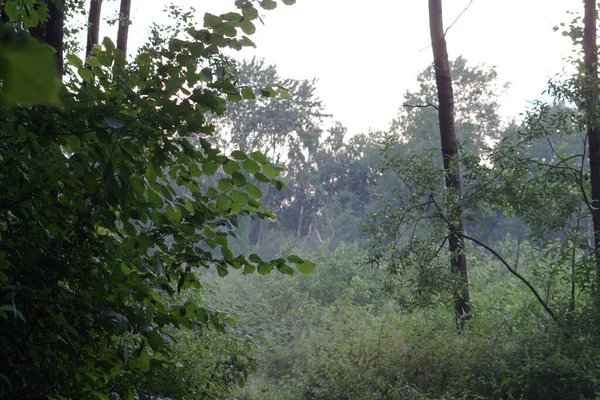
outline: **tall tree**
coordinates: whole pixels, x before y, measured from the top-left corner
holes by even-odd
[[[86,53],[86,57],[89,57],[92,51],[92,48],[94,45],[99,43],[99,30],[101,14],[102,4],[102,0],[91,0],[88,18],[88,27]]]
[[[119,24],[117,36],[117,48],[127,55],[128,30],[129,31],[131,8],[131,0],[121,0],[120,7]]]
[[[593,218],[595,259],[596,265],[596,280],[597,306],[600,311],[600,128],[598,125],[598,117],[600,117],[598,95],[598,53],[596,32],[597,6],[595,0],[585,0],[584,33],[583,41],[584,57],[584,63],[586,75],[585,93],[586,93],[585,111],[587,115],[587,136],[589,147],[590,175],[592,192],[591,211]]]
[[[282,193],[267,192],[265,202],[278,208],[277,215],[284,216],[281,223],[290,225],[289,229],[294,231],[298,239],[306,235],[310,228],[311,219],[314,214],[314,205],[310,193],[314,192],[310,179],[315,170],[315,157],[322,133],[321,123],[325,115],[322,104],[315,94],[315,81],[304,80],[284,79],[278,75],[275,66],[265,64],[264,60],[254,60],[240,63],[237,69],[237,78],[240,85],[245,88],[244,94],[250,101],[232,103],[224,116],[219,122],[219,139],[237,145],[242,151],[251,152],[260,151],[277,164],[285,164],[288,170],[286,182],[289,189]],[[249,238],[250,244],[260,250],[263,234],[261,224],[258,220],[253,223]],[[269,90],[264,91],[257,97],[254,93],[265,87],[286,87],[281,99],[269,99]]]
[[[429,0],[430,29],[434,58],[434,64],[439,104],[438,110],[446,190],[450,193],[447,199],[461,194],[461,181],[460,177],[458,148],[455,131],[454,116],[454,100],[443,21],[442,5],[441,0]],[[464,321],[468,319],[470,310],[469,301],[468,273],[464,246],[461,207],[449,206],[449,249],[452,255],[451,260],[451,272],[458,277],[459,286],[455,293],[455,312],[459,327],[463,327]]]

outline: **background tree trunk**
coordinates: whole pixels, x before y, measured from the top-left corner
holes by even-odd
[[[57,76],[62,80],[64,68],[64,34],[65,16],[64,12],[65,4],[65,0],[57,0],[56,2],[49,0],[47,2],[49,18],[46,22],[30,29],[30,34],[35,38],[53,47],[56,51]]]
[[[86,58],[90,56],[92,49],[94,45],[99,43],[99,30],[101,15],[102,4],[102,0],[91,0],[88,18],[88,30],[87,39],[86,54]]]
[[[131,0],[121,0],[120,7],[120,18],[118,31],[117,38],[117,48],[122,51],[126,56],[127,52],[127,47],[128,35],[130,20]]]
[[[64,68],[64,34],[65,16],[64,11],[65,1],[55,2],[50,1],[48,5],[49,9],[49,20],[46,29],[46,43],[53,47],[56,51],[57,75],[62,80]]]
[[[586,85],[584,89],[586,97],[587,131],[589,149],[590,171],[590,176],[592,191],[592,205],[593,230],[596,270],[596,286],[597,308],[600,314],[600,130],[598,126],[598,118],[600,117],[598,97],[598,54],[596,32],[597,8],[595,0],[585,0],[584,33],[583,41],[584,57],[584,64],[586,71]]]
[[[445,180],[445,185],[448,190],[454,191],[457,195],[461,195],[461,183],[460,179],[458,147],[455,133],[453,92],[443,23],[442,7],[441,0],[429,0],[430,29],[433,49],[435,74],[439,103],[439,121]],[[454,296],[455,310],[458,325],[461,329],[465,321],[470,318],[468,275],[464,245],[464,241],[461,236],[463,232],[462,221],[462,211],[458,209],[448,215],[450,223],[449,246],[452,255],[451,262],[451,271],[458,279],[460,284]]]

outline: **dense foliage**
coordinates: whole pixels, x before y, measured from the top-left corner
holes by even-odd
[[[318,81],[286,78],[264,60],[238,61],[233,52],[254,45],[250,39],[261,11],[276,8],[277,1],[235,0],[236,12],[203,15],[203,27],[197,27],[194,14],[170,5],[171,24],[151,27],[148,41],[133,55],[125,51],[129,15],[118,16],[119,38],[89,44],[86,57],[80,56],[78,34],[94,27],[83,23],[84,1],[9,0],[0,4],[0,113],[0,358],[0,397],[9,399],[136,398],[341,399],[514,398],[575,399],[599,397],[598,258],[594,238],[594,205],[589,158],[591,86],[588,68],[549,84],[553,103],[534,102],[520,121],[503,121],[498,108],[503,89],[493,68],[471,64],[462,57],[449,63],[454,87],[455,126],[459,147],[462,193],[447,188],[439,148],[438,91],[432,65],[417,76],[418,89],[404,94],[404,104],[388,130],[348,136],[346,128],[331,117],[316,94]],[[469,267],[470,317],[458,332],[452,303],[461,284],[448,266],[455,255],[447,248],[450,236],[460,235]],[[579,45],[583,33],[576,18],[565,33]],[[464,220],[464,230],[455,228],[457,217]],[[122,11],[131,3],[121,0]]]
[[[249,177],[281,189],[284,184],[277,179],[282,168],[270,163],[262,152],[224,154],[208,140],[215,129],[206,117],[225,113],[228,98],[235,101],[254,96],[254,91],[239,87],[219,64],[211,62],[223,47],[237,49],[254,44],[237,30],[252,34],[258,11],[249,1],[237,1],[238,12],[218,16],[205,14],[203,28],[188,26],[185,31],[147,45],[131,60],[107,38],[93,47],[93,55],[84,61],[73,54],[67,54],[64,84],[54,77],[53,63],[36,63],[37,58],[53,59],[46,48],[26,33],[42,23],[45,30],[53,23],[48,7],[68,16],[78,16],[77,4],[14,1],[3,4],[4,30],[12,32],[2,50],[3,57],[19,64],[4,71],[3,80],[0,183],[4,189],[0,197],[0,319],[1,394],[11,398],[107,398],[133,398],[136,393],[160,394],[176,380],[182,397],[226,393],[229,385],[250,370],[243,350],[234,350],[236,360],[203,360],[216,366],[203,381],[176,372],[185,362],[170,357],[182,347],[206,346],[211,334],[207,328],[223,332],[233,329],[234,321],[205,303],[196,291],[202,287],[197,267],[214,268],[223,276],[232,268],[265,274],[275,269],[292,275],[294,264],[301,272],[310,273],[315,265],[296,256],[266,261],[256,255],[234,255],[227,244],[240,215],[275,218],[260,202],[261,192]],[[46,87],[19,79],[16,67],[39,75]],[[37,21],[20,18],[34,9],[41,13]],[[12,84],[30,91],[28,95],[15,96]],[[277,93],[269,87],[262,89],[265,96],[274,97]],[[206,178],[220,173],[215,185]],[[276,2],[264,2],[265,8],[274,8]],[[52,108],[33,104],[55,102]],[[189,379],[195,385],[183,389]],[[183,327],[193,334],[178,333]],[[224,342],[204,354],[216,351]]]

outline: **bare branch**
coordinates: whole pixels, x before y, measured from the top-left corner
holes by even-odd
[[[473,2],[473,0],[471,0],[467,6],[465,8],[457,17],[448,27],[444,32],[444,36],[446,36],[447,32],[454,26],[467,10],[469,9]]]
[[[403,107],[408,108],[428,108],[430,107],[435,109],[439,111],[439,107],[431,103],[423,104],[414,104],[416,105],[410,104],[405,104],[407,103],[403,104]]]

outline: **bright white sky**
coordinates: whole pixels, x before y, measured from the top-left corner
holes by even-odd
[[[426,0],[297,0],[297,4],[290,6],[279,5],[276,10],[261,12],[265,25],[260,25],[252,38],[258,49],[246,49],[238,54],[244,58],[260,57],[277,66],[281,77],[299,79],[318,79],[318,94],[330,114],[345,125],[351,134],[366,132],[369,128],[385,129],[401,108],[402,96],[407,89],[415,89],[414,76],[432,62]],[[539,98],[549,78],[563,69],[565,59],[573,50],[569,39],[551,29],[562,22],[568,23],[573,17],[567,11],[582,12],[583,6],[580,0],[473,0],[469,8],[449,31],[447,37],[450,59],[461,55],[470,61],[497,67],[500,82],[511,82],[511,88],[502,99],[502,114],[517,117],[532,99]],[[131,46],[145,42],[150,20],[164,18],[159,9],[168,1],[132,0],[133,23],[130,33]],[[235,10],[234,0],[174,0],[175,4],[194,6],[198,14],[198,22],[201,26],[203,13],[207,11],[217,14]],[[445,26],[450,25],[467,6],[471,0],[445,0],[444,5]],[[105,29],[101,34],[115,36]]]

